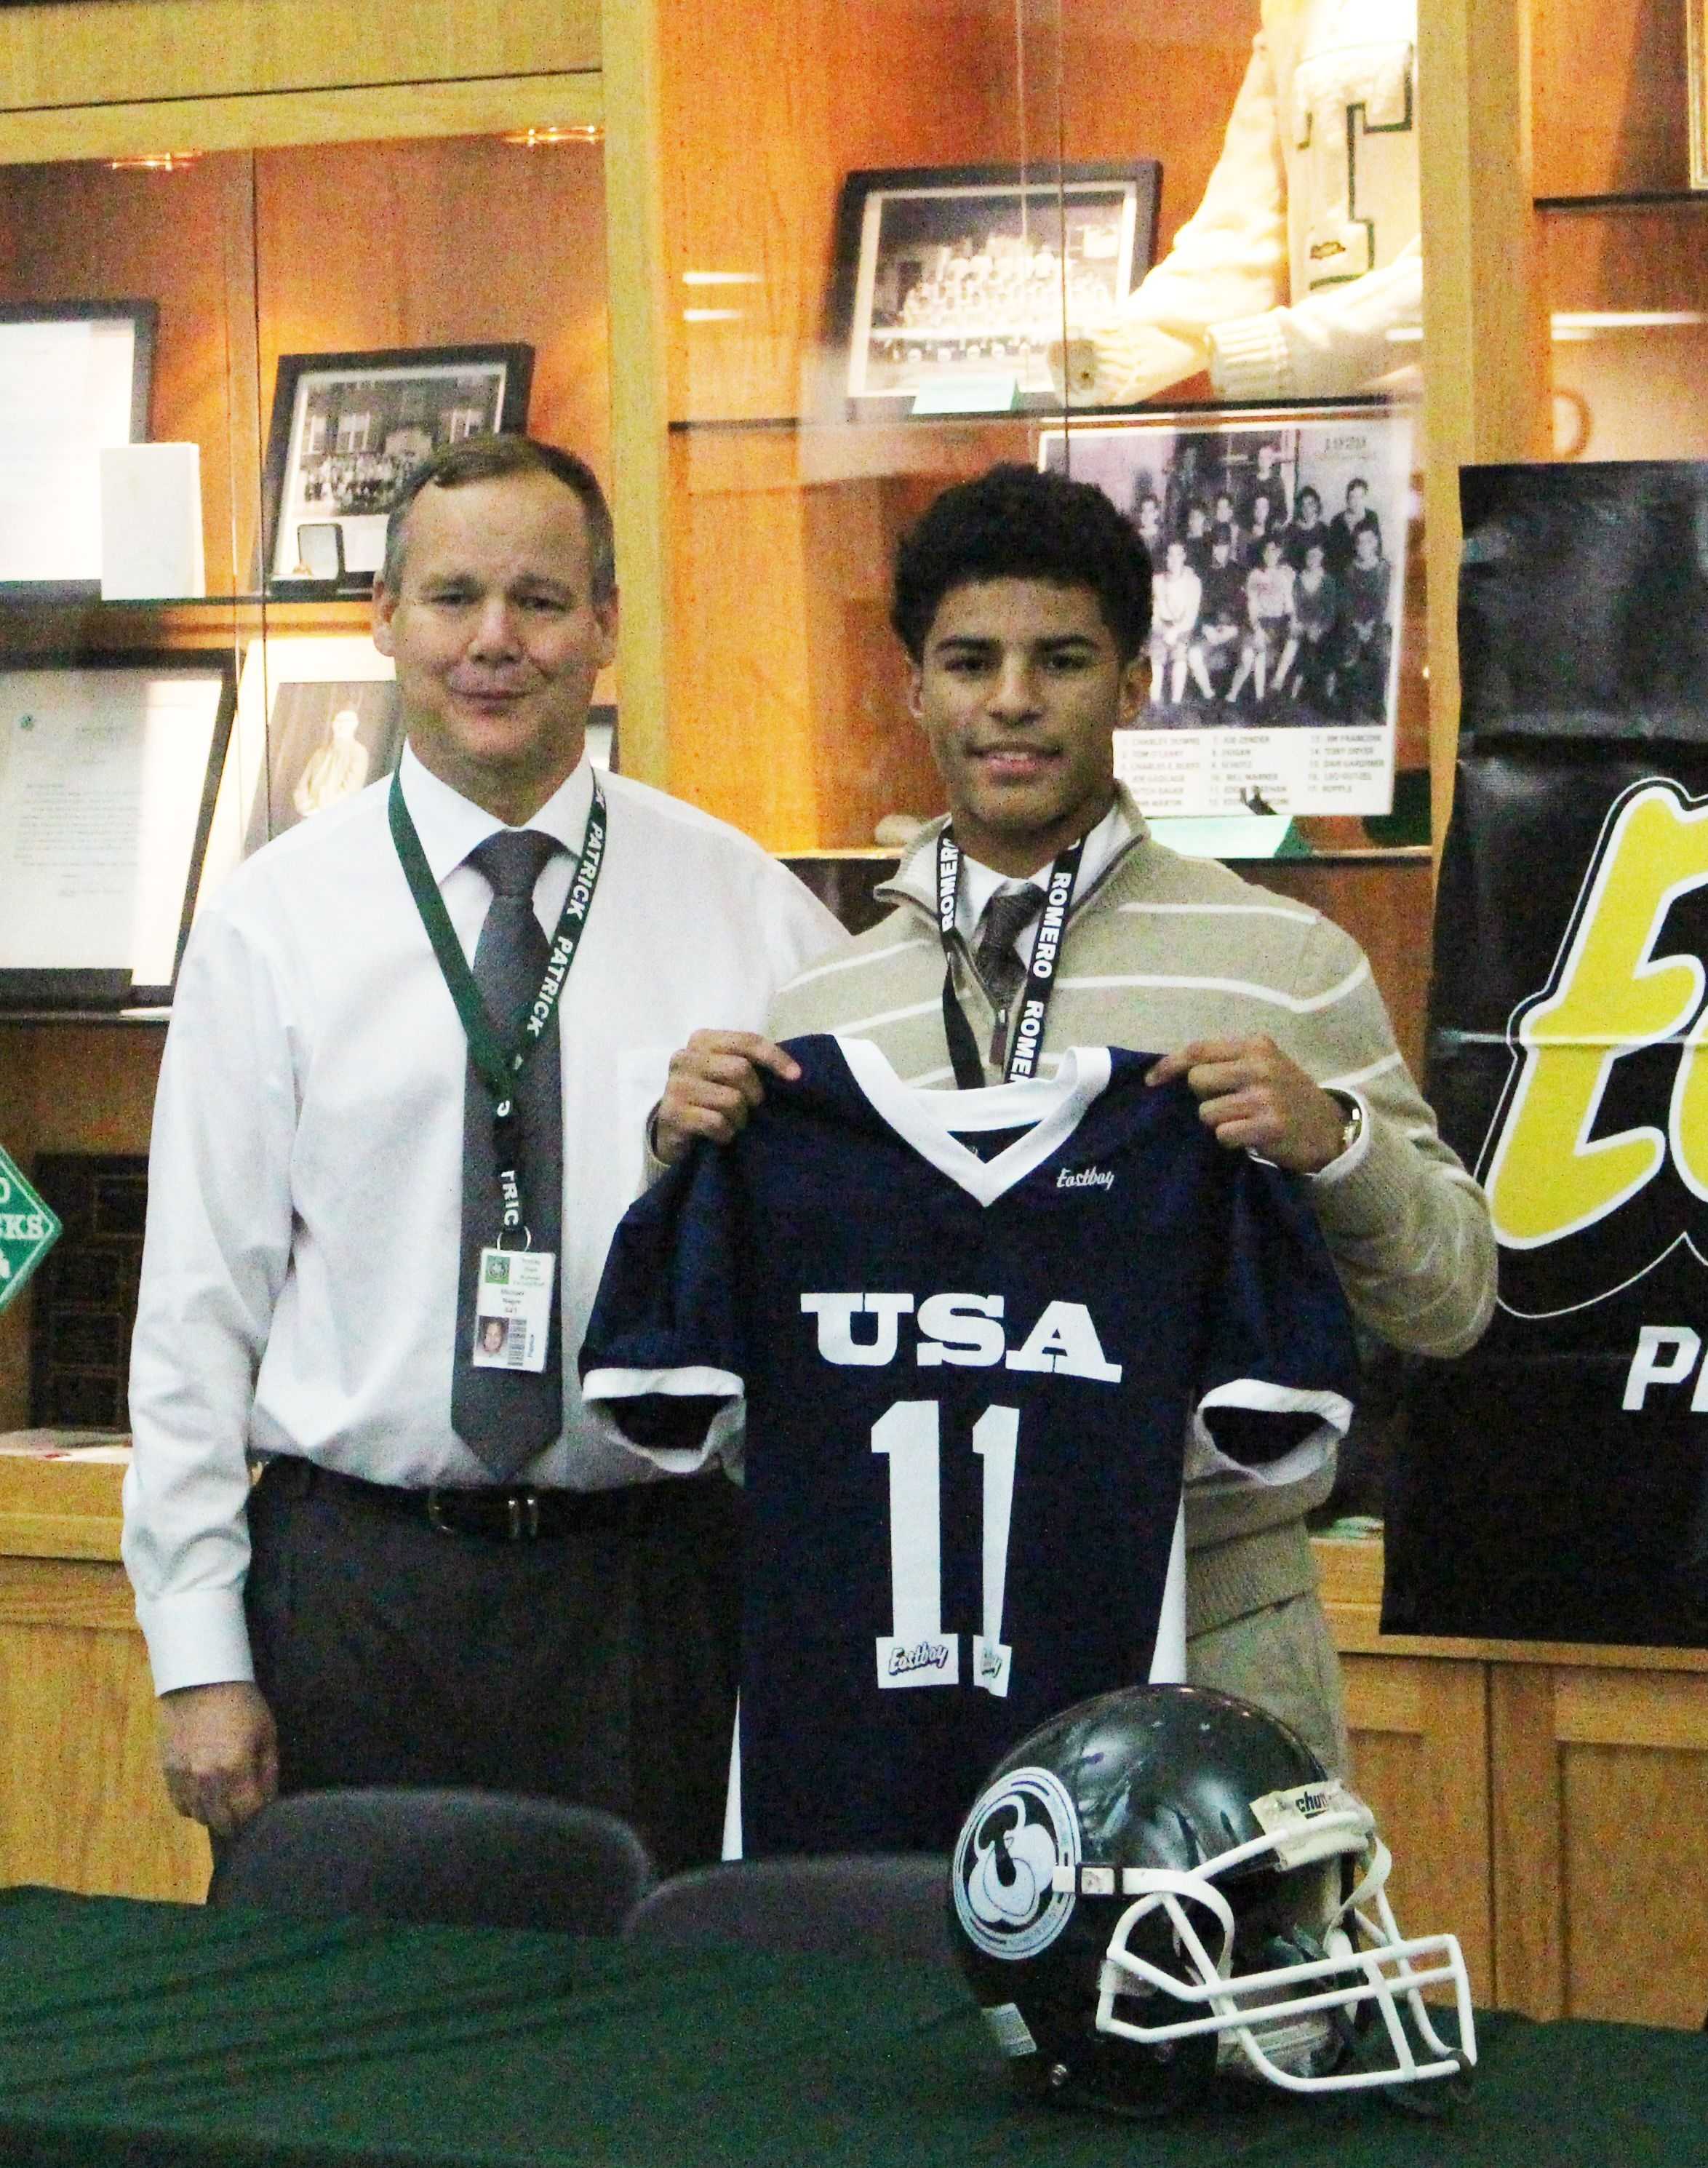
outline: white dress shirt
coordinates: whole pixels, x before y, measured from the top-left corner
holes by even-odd
[[[304,822],[246,863],[199,914],[179,977],[155,1109],[148,1220],[130,1380],[135,1459],[125,1484],[125,1553],[158,1690],[252,1676],[241,1592],[247,1563],[247,1453],[295,1454],[346,1473],[401,1485],[477,1485],[491,1479],[449,1422],[459,1247],[466,1040],[392,845],[384,781]],[[581,1404],[575,1363],[614,1225],[641,1188],[645,1118],[663,1089],[669,1056],[698,1026],[761,1028],[775,991],[846,936],[795,878],[735,830],[631,780],[607,777],[607,843],[586,931],[560,998],[565,1204],[559,1284],[563,1315],[565,1433],[524,1471],[534,1484],[592,1490],[645,1479],[645,1464],[602,1437]],[[406,752],[400,771],[406,799],[459,941],[471,955],[491,894],[468,854],[503,824],[441,783]],[[534,907],[548,935],[554,929],[584,834],[592,786],[586,761],[528,823],[565,843],[538,879]]]
[[[1046,895],[1049,873],[1056,860],[1050,858],[1024,879],[1002,874],[963,853],[956,907],[956,926],[970,948],[976,945],[976,930],[991,896],[1000,890],[1032,885]],[[1117,800],[1105,817],[1086,834],[1072,901],[1077,905],[1127,842],[1132,832]],[[1039,922],[1036,917],[1020,931],[1014,945],[1023,964],[1029,967]]]

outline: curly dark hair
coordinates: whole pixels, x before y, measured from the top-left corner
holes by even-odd
[[[890,623],[914,663],[920,663],[931,624],[946,594],[967,583],[1010,577],[1090,588],[1123,664],[1136,657],[1148,637],[1151,621],[1152,566],[1148,550],[1128,521],[1097,486],[1017,464],[1003,464],[940,495],[902,540],[895,559]]]

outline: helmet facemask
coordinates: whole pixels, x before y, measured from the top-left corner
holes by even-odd
[[[1365,1804],[1337,1783],[1317,1788],[1307,1821],[1282,1794],[1253,1805],[1266,1832],[1188,1871],[1124,1868],[1121,1894],[1132,1899],[1114,1925],[1099,1979],[1095,2031],[1148,2048],[1217,2034],[1218,2069],[1298,2091],[1350,2090],[1460,2075],[1475,2057],[1469,1983],[1456,1937],[1403,1938],[1385,1892],[1391,1861]],[[1449,2045],[1433,2027],[1422,1996],[1425,1987],[1451,1985],[1462,2050]]]

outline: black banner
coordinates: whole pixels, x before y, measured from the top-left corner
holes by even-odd
[[[1418,1365],[1408,1395],[1404,1449],[1390,1478],[1384,1624],[1389,1630],[1630,1644],[1708,1645],[1708,465],[1634,464],[1472,469],[1463,476],[1461,756],[1437,904],[1428,1089],[1446,1136],[1488,1188],[1500,1245],[1500,1308],[1483,1342],[1456,1363]]]

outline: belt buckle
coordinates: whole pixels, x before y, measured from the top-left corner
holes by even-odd
[[[528,1489],[518,1497],[514,1492],[507,1496],[509,1539],[512,1541],[538,1538],[540,1521],[538,1495],[532,1489]]]

